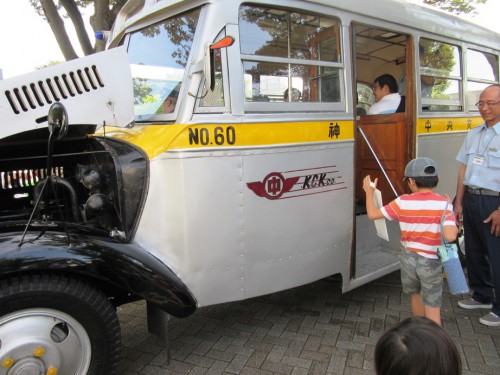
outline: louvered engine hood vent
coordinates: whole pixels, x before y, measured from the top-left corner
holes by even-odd
[[[0,139],[18,133],[47,126],[46,117],[51,104],[58,102],[63,103],[67,109],[69,125],[107,125],[123,127],[133,122],[133,89],[129,63],[124,46],[61,64],[9,79],[0,81]]]

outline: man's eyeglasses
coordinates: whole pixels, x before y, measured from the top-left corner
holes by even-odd
[[[481,108],[486,107],[484,106],[490,107],[494,106],[500,103],[500,101],[490,101],[484,102],[480,101],[475,104],[475,105],[477,108]]]

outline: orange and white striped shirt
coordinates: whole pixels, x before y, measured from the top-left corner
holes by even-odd
[[[456,226],[456,221],[451,203],[446,209],[447,203],[447,199],[436,193],[432,192],[405,194],[397,198],[385,206],[381,208],[383,215],[389,220],[398,220],[402,231],[401,242],[407,249],[425,257],[433,259],[437,259],[437,249],[441,244],[441,237],[440,222],[446,207],[443,226],[453,225]]]

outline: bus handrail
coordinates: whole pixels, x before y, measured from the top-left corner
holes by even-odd
[[[384,176],[392,190],[396,198],[398,195],[393,185],[388,176],[381,163],[374,150],[364,132],[360,126],[357,127],[370,150],[381,170]]]

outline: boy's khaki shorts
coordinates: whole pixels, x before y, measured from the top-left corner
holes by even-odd
[[[442,299],[443,275],[442,265],[440,259],[429,259],[407,249],[403,248],[400,258],[401,272],[401,279],[403,292],[410,295],[419,293],[422,301],[425,305],[432,307],[441,307]]]

